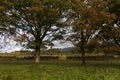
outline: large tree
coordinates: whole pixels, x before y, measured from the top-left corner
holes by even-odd
[[[58,39],[62,38],[62,35],[64,30],[62,29],[65,25],[64,23],[64,19],[67,13],[66,13],[68,9],[69,3],[71,1],[67,0],[13,0],[12,5],[12,10],[9,12],[11,13],[13,17],[12,18],[15,23],[13,23],[17,25],[12,28],[15,28],[15,33],[17,33],[16,37],[17,37],[16,41],[24,41],[23,45],[27,45],[27,47],[35,50],[35,63],[39,63],[40,61],[40,52],[43,46],[51,44],[52,41]]]
[[[71,3],[73,3],[72,10],[72,15],[73,13],[72,17],[73,17],[72,19],[74,20],[71,21],[73,29],[73,33],[70,35],[70,39],[77,48],[78,46],[78,48],[82,55],[82,64],[85,64],[86,60],[85,62],[85,49],[86,47],[91,41],[92,40],[96,37],[101,29],[101,28],[104,24],[111,23],[112,21],[111,19],[115,18],[114,17],[114,15],[109,13],[107,10],[107,2],[103,0],[94,0],[86,1],[82,2],[81,0],[75,0]]]
[[[10,25],[12,21],[11,20],[10,16],[11,16],[9,13],[9,12],[11,8],[11,2],[10,4],[9,0],[0,0],[0,48],[4,47],[9,41],[7,40],[9,39],[11,34],[12,34],[13,31]]]
[[[116,44],[120,47],[120,13],[119,15],[120,11],[120,1],[118,0],[107,0],[108,2],[108,3],[107,7],[108,5],[107,9],[110,13],[115,15],[116,18],[112,20],[114,21],[111,23],[106,23],[106,25],[102,28],[102,32],[101,32],[103,39],[105,43],[107,42],[111,43],[109,42]]]

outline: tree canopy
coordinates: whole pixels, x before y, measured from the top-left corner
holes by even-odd
[[[53,42],[51,41],[63,39],[64,37],[63,33],[64,34],[70,34],[66,37],[70,37],[67,39],[70,40],[79,50],[82,54],[83,65],[85,62],[85,49],[88,47],[92,49],[93,47],[101,45],[103,46],[110,43],[115,44],[117,44],[114,46],[120,47],[120,13],[119,15],[120,9],[120,1],[118,0],[1,0],[0,3],[0,35],[6,37],[11,36],[11,35],[15,37],[14,40],[15,40],[22,43],[21,44],[28,48],[36,50],[35,51],[35,62],[39,64],[40,56],[40,50],[48,46],[54,46]],[[70,29],[71,34],[67,33],[70,31],[64,27],[68,26],[72,29]]]
[[[64,28],[65,25],[63,19],[64,19],[66,15],[66,11],[68,10],[70,4],[68,3],[71,1],[67,0],[34,0],[14,0],[11,2],[12,6],[11,9],[9,13],[10,14],[12,15],[12,19],[14,23],[13,24],[14,27],[13,28],[17,34],[16,37],[18,38],[15,40],[20,41],[24,41],[24,43],[23,44],[27,46],[29,48],[35,49],[36,53],[35,55],[36,59],[36,62],[39,62],[39,57],[41,48],[46,45],[51,44],[52,41],[57,39],[61,39],[62,37],[63,31],[64,30],[60,28]]]
[[[113,22],[115,18],[115,15],[111,13],[107,10],[107,5],[108,3],[106,1],[102,0],[92,0],[85,2],[80,1],[82,0],[75,0],[71,3],[73,3],[73,8],[72,6],[73,14],[73,34],[70,35],[70,39],[68,40],[72,41],[75,46],[78,47],[79,51],[82,53],[82,57],[83,65],[85,62],[85,52],[86,46],[92,41],[90,40],[95,41],[92,39],[96,39],[101,32],[107,30],[107,27],[105,26],[110,26]],[[105,30],[103,29],[104,27],[105,29]]]

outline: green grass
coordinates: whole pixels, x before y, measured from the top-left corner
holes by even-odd
[[[120,61],[88,61],[86,65],[81,65],[80,61],[76,60],[47,60],[41,61],[41,64],[35,64],[31,61],[23,60],[15,60],[9,61],[11,60],[6,61],[2,60],[0,62],[0,80],[120,80]]]

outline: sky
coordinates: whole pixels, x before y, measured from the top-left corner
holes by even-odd
[[[2,45],[3,47],[5,41],[6,39],[6,43],[7,42],[4,47],[1,48],[1,45],[0,46],[0,53],[3,53],[8,52],[9,53],[15,51],[19,51],[23,49],[26,49],[24,48],[19,44],[17,44],[17,42],[12,39],[15,39],[11,36],[10,38],[7,38],[7,36],[5,40],[3,38],[5,37],[2,36],[0,36],[0,41],[1,39],[0,44],[3,44]],[[73,46],[72,43],[71,43],[67,41],[63,43],[62,43],[59,41],[55,41],[53,42],[54,44],[53,48],[62,48],[60,49],[64,48],[71,47]],[[24,33],[21,31],[20,31],[19,30],[20,34]]]
[[[16,45],[16,42],[12,40],[9,42],[10,43],[5,44],[5,46],[1,48],[0,49],[1,54],[2,53],[7,52],[18,51],[22,49],[23,48],[19,45]]]
[[[16,42],[14,40],[10,40],[9,43],[4,46],[5,47],[0,48],[0,53],[3,53],[8,52],[9,53],[15,51],[19,51],[23,49],[24,48],[20,45],[16,45]],[[64,48],[71,47],[74,46],[69,42],[61,43],[58,41],[56,41],[52,42],[56,45],[52,47],[55,48],[62,48],[60,49]]]
[[[68,41],[64,43],[61,43],[57,41],[52,42],[56,45],[52,48],[63,48],[72,47],[73,45],[69,42]]]

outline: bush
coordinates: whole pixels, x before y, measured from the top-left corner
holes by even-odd
[[[67,59],[66,55],[61,55],[61,57],[60,55],[58,59],[61,60],[66,60]]]

